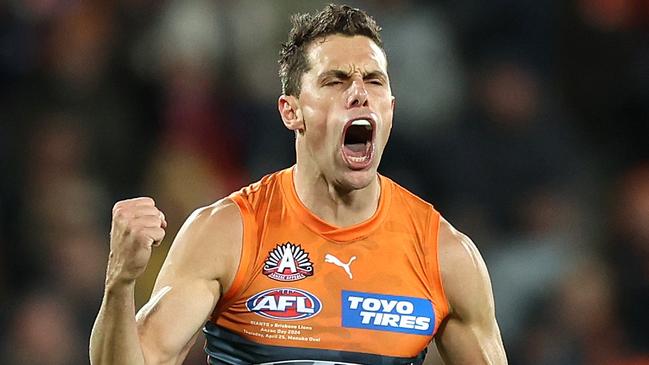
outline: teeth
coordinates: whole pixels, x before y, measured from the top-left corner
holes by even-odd
[[[361,119],[353,121],[351,125],[358,126],[365,126],[365,128],[369,130],[372,128],[371,124],[368,120],[364,119]]]
[[[368,158],[366,157],[351,157],[351,156],[347,158],[353,162],[357,162],[358,163],[363,162]]]

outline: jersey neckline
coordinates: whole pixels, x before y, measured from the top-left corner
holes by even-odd
[[[287,204],[299,220],[308,228],[315,233],[322,236],[327,239],[341,243],[353,242],[362,239],[366,237],[379,227],[387,214],[391,200],[391,187],[386,178],[378,174],[381,188],[378,206],[375,212],[371,217],[364,221],[354,225],[343,227],[339,227],[331,224],[323,220],[317,216],[306,207],[300,199],[296,191],[294,183],[294,178],[295,164],[293,166],[281,172],[280,177],[280,185],[282,190],[282,194]]]

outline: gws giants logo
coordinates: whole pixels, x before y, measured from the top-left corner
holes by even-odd
[[[287,282],[300,280],[313,275],[314,272],[313,265],[309,258],[309,254],[298,245],[288,242],[277,246],[270,251],[266,259],[262,272],[270,278],[279,281]]]
[[[299,320],[309,318],[318,314],[322,307],[320,300],[314,295],[306,291],[292,288],[274,288],[258,293],[247,300],[246,305],[248,310],[266,318],[285,320]]]

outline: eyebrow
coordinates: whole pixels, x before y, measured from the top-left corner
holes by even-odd
[[[342,70],[336,69],[332,69],[334,70],[329,70],[322,73],[317,79],[322,82],[324,80],[330,78],[337,78],[342,80],[346,80],[351,77],[351,73]],[[362,72],[363,80],[372,79],[380,79],[386,83],[388,79],[386,74],[379,70],[368,72]]]

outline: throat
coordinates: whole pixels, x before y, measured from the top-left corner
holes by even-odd
[[[381,189],[378,176],[375,182],[362,189],[356,190],[341,190],[335,183],[327,181],[323,176],[315,177],[301,177],[300,170],[296,167],[294,172],[293,181],[297,197],[306,208],[313,214],[330,225],[337,227],[347,227],[361,223],[372,217],[377,210],[380,202]]]

